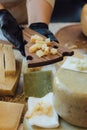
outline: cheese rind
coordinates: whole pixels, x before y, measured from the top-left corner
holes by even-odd
[[[54,101],[55,107],[58,113],[63,119],[72,124],[78,126],[83,127],[87,127],[87,111],[86,113],[87,109],[87,73],[78,72],[64,69],[59,69],[54,79],[54,84],[53,88],[54,96]]]

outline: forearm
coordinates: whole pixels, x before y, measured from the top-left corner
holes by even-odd
[[[31,0],[27,0],[27,6],[28,20],[28,24],[30,25],[32,23],[39,22],[43,22],[47,24],[49,24],[53,9],[55,1],[56,0],[52,0],[53,1],[51,6],[51,2],[50,4],[51,0]]]

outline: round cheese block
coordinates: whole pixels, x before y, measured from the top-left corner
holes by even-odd
[[[81,16],[81,21],[80,21],[83,34],[86,36],[87,36],[87,4],[85,4],[82,9]]]
[[[57,112],[59,116],[63,118],[66,121],[74,125],[82,127],[87,127],[87,73],[73,71],[61,68],[57,71],[56,77],[55,75],[53,86],[54,100],[54,104]]]

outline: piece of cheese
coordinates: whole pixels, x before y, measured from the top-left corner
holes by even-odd
[[[16,71],[16,66],[14,53],[11,45],[4,45],[3,48],[5,60],[5,73],[6,77],[8,75],[15,75]]]
[[[15,92],[18,84],[19,78],[21,72],[21,68],[22,64],[21,61],[19,61],[15,60],[15,57],[14,52],[11,45],[5,44],[0,44],[0,95],[14,95]]]
[[[4,83],[0,82],[0,95],[14,95],[15,92],[18,85],[19,78],[20,76],[22,63],[21,62],[16,60],[16,69],[17,67],[16,73],[13,77],[13,75],[7,76],[5,78],[5,82]]]
[[[24,105],[22,104],[16,103],[6,102],[0,101],[0,130],[17,130],[19,125],[23,110]]]
[[[48,70],[50,71],[38,71],[26,73],[23,74],[24,80],[24,92],[27,97],[32,96],[37,97],[41,97],[48,93],[48,92],[52,91],[52,71]]]
[[[68,57],[65,61],[61,67],[62,68],[69,69],[70,70],[82,72],[87,73],[87,57],[85,57],[82,59],[74,57],[70,57],[72,58]]]
[[[5,77],[4,64],[4,57],[2,48],[3,48],[2,44],[0,44],[0,82],[5,82]]]
[[[82,7],[81,14],[81,19],[80,17],[81,20],[80,21],[82,33],[87,37],[87,25],[86,27],[87,19],[87,3],[83,5],[85,6]]]
[[[54,107],[53,102],[53,93],[51,92],[45,95],[45,96],[40,98],[30,97],[28,99],[28,110],[25,116],[26,120],[27,120],[27,124],[31,125],[33,128],[33,126],[37,126],[43,128],[57,128],[59,126],[59,122],[58,118],[59,119]]]
[[[53,91],[54,93],[54,101],[55,107],[58,113],[63,119],[72,124],[78,126],[83,127],[87,127],[87,73],[83,73],[83,72],[76,71],[60,68],[57,72],[57,73],[54,79]]]

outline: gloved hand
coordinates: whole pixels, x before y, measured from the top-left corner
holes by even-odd
[[[0,9],[0,27],[3,34],[6,38],[6,39],[12,43],[21,53],[23,55],[25,55],[24,46],[23,36],[22,31],[15,18],[5,9]]]
[[[43,23],[33,23],[28,27],[31,29],[43,35],[48,38],[50,38],[51,41],[54,41],[59,43],[57,39],[56,39],[54,35],[49,29],[47,24]]]

